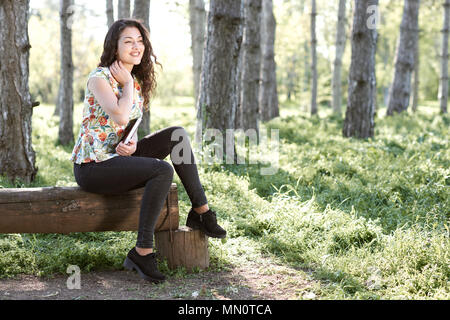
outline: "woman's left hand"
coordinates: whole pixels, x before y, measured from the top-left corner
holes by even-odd
[[[137,146],[136,141],[132,140],[130,140],[130,142],[126,145],[122,142],[121,141],[117,147],[116,146],[116,151],[119,155],[124,156],[131,156],[136,150]]]

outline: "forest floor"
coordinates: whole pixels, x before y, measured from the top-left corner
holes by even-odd
[[[310,290],[316,282],[304,271],[284,266],[268,258],[261,261],[253,262],[223,271],[206,271],[178,276],[169,276],[164,283],[156,284],[141,279],[136,272],[124,271],[96,271],[80,274],[80,289],[69,289],[67,283],[70,275],[57,275],[50,278],[30,275],[19,275],[12,279],[0,279],[0,300],[168,300],[179,299],[188,300],[192,299],[205,300],[273,300],[316,299],[315,294]]]
[[[449,300],[450,218],[450,179],[449,116],[439,114],[438,102],[426,103],[417,112],[385,117],[385,108],[378,111],[374,138],[362,140],[342,137],[343,118],[322,109],[318,116],[312,117],[295,106],[283,106],[280,117],[272,120],[261,127],[279,132],[279,147],[272,150],[264,145],[238,146],[237,151],[248,159],[251,153],[259,163],[232,164],[199,162],[199,174],[210,204],[227,233],[226,241],[209,239],[210,266],[207,270],[189,274],[183,269],[171,270],[163,260],[158,267],[169,279],[161,284],[146,283],[134,272],[124,271],[122,264],[128,250],[136,243],[136,232],[81,232],[64,235],[52,234],[0,234],[0,300],[31,299],[35,300],[142,299],[184,299],[307,300]],[[59,186],[76,186],[73,175],[73,166],[69,159],[74,146],[58,146],[58,117],[52,116],[54,105],[41,105],[33,115],[33,138],[39,171],[33,184],[10,183],[0,176],[0,188]],[[152,131],[179,124],[193,137],[195,132],[195,118],[191,100],[168,107],[159,104],[152,107]],[[183,225],[192,204],[177,174],[173,182],[177,183],[180,219]],[[69,265],[79,266],[81,273],[81,289],[68,290],[67,282],[71,275],[65,272]],[[278,170],[266,176],[261,171],[269,164]],[[75,114],[82,114],[82,105],[78,103]],[[74,128],[79,128],[81,117],[77,118]]]

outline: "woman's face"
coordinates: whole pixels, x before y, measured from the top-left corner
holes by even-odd
[[[118,42],[118,46],[117,59],[121,61],[125,64],[134,65],[139,65],[143,56],[145,49],[143,38],[138,28],[134,27],[126,27],[122,32],[119,38]]]

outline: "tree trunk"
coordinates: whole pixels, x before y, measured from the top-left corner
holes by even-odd
[[[419,45],[419,40],[417,43],[416,50],[414,54],[414,62],[413,81],[413,85],[412,106],[412,111],[415,112],[417,111],[419,96],[419,89],[420,79],[419,72],[420,68]]]
[[[119,0],[118,5],[118,19],[129,18],[130,18],[131,14],[130,4],[130,0]]]
[[[235,114],[235,129],[242,129],[243,127],[242,114],[242,109],[240,96],[242,89],[242,75],[243,55],[243,51],[245,50],[240,49],[239,54],[237,68],[237,73],[236,77],[237,81],[236,91],[238,95],[237,104]],[[245,8],[245,1],[243,0],[241,2],[241,16],[244,20]],[[241,23],[239,33],[242,37],[244,33],[244,27],[245,27],[244,23]]]
[[[295,87],[297,82],[298,76],[297,72],[296,71],[297,67],[297,63],[298,57],[296,52],[293,52],[289,58],[288,65],[287,77],[286,81],[287,97],[287,101],[291,101],[292,97],[296,92]]]
[[[419,0],[405,0],[404,4],[403,15],[400,30],[400,35],[395,60],[395,67],[393,83],[390,90],[389,101],[387,112],[388,116],[407,110],[409,103],[411,91],[411,76],[414,69],[414,58],[417,44],[418,34],[418,17],[420,2]]]
[[[206,129],[217,129],[222,135],[225,144],[226,129],[234,129],[236,107],[238,103],[238,94],[237,89],[238,61],[242,39],[241,26],[242,21],[241,10],[241,1],[233,1],[211,0],[208,18],[207,36],[203,58],[203,64],[201,78],[201,86],[198,105],[197,103],[197,123],[196,138],[197,146],[202,141],[204,133]],[[226,146],[222,143],[223,151]]]
[[[106,0],[106,10],[107,20],[108,30],[114,22],[114,11],[113,0]]]
[[[150,16],[150,0],[134,0],[134,8],[132,17],[134,18],[142,21],[147,29],[148,30],[150,30],[149,22]]]
[[[312,0],[311,15],[311,53],[312,57],[311,68],[312,79],[311,98],[311,115],[314,115],[318,113],[317,106],[317,62],[316,47],[317,43],[316,34],[316,14],[317,16],[316,7],[316,1]]]
[[[380,37],[380,42],[377,46],[377,52],[379,52],[381,57],[383,68],[384,69],[388,68],[389,65],[391,60],[390,53],[391,52],[388,39],[387,37]],[[387,84],[382,86],[381,89],[383,96],[383,104],[386,108],[388,105],[389,93],[389,89],[391,85],[392,84]],[[386,21],[383,14],[382,16],[381,14],[380,21],[382,25],[386,23]]]
[[[350,137],[364,138],[373,137],[374,133],[375,93],[376,88],[375,65],[375,57],[377,41],[377,33],[376,26],[369,29],[369,21],[374,18],[368,10],[369,6],[378,6],[378,0],[360,0],[355,2],[351,43],[352,45],[352,53],[350,70],[348,84],[348,101],[345,119],[343,129],[343,136]]]
[[[235,128],[238,129],[242,129],[243,127],[242,114],[242,107],[241,103],[240,94],[242,90],[242,68],[243,54],[243,50],[240,50],[238,59],[237,68],[237,72],[236,77],[237,81],[236,88],[236,93],[238,96],[235,114]],[[242,26],[241,33],[242,35],[243,33],[243,24]],[[242,17],[244,11],[242,9]]]
[[[241,101],[243,128],[245,130],[252,129],[256,130],[257,135],[259,135],[259,93],[260,79],[261,57],[261,37],[260,32],[261,18],[262,0],[245,0],[245,11],[243,47],[242,83],[241,96]]]
[[[150,20],[150,0],[134,0],[133,18],[137,19],[142,21],[145,27],[150,31],[149,18]],[[144,111],[143,116],[142,123],[140,127],[139,132],[144,135],[148,135],[150,132],[150,127],[151,123],[150,116],[150,110],[146,110],[148,111]]]
[[[260,86],[259,99],[260,112],[262,121],[268,121],[279,116],[279,111],[277,87],[275,55],[274,51],[276,28],[276,23],[273,11],[273,0],[263,0],[262,4],[261,35],[261,49],[262,54],[261,65],[261,73],[260,77],[262,81]]]
[[[303,76],[303,93],[307,93],[310,89],[311,83],[311,77],[310,70],[311,72],[310,60],[310,51],[308,47],[308,43],[306,39],[303,43],[304,55],[304,64],[303,71],[304,69]],[[305,112],[308,112],[309,105],[308,102],[305,102],[301,101],[301,103]],[[305,94],[301,96],[306,96]]]
[[[302,99],[309,94],[311,80],[310,82],[310,69],[311,71],[310,62],[310,50],[308,45],[308,41],[307,37],[304,37],[302,55],[301,59],[303,59],[303,76],[301,76],[300,103],[300,109],[304,111],[305,113],[309,111],[309,101]],[[307,3],[310,0],[300,0],[300,11],[302,15],[306,12],[307,7]]]
[[[29,51],[31,47],[29,42],[28,29],[29,0],[1,0],[0,5],[0,124],[0,174],[5,176],[12,181],[19,179],[26,183],[32,182],[35,178],[37,171],[35,164],[35,153],[32,147],[32,103],[28,85],[29,71]]]
[[[74,139],[73,134],[73,74],[74,68],[72,58],[72,33],[69,21],[70,17],[74,14],[73,6],[74,2],[73,0],[60,0],[60,33],[61,55],[60,78],[60,83],[58,101],[59,116],[60,120],[59,125],[59,142],[63,145],[67,145],[73,142]]]
[[[339,0],[338,22],[337,24],[336,47],[336,51],[334,63],[333,78],[332,77],[333,99],[332,104],[333,112],[340,115],[341,113],[341,103],[342,99],[341,90],[341,80],[342,58],[345,50],[346,42],[346,0]]]
[[[191,47],[193,59],[193,71],[194,91],[195,105],[197,104],[198,100],[200,84],[200,80],[202,64],[202,59],[205,40],[205,24],[206,16],[205,5],[204,0],[190,0],[189,5],[190,21],[191,39],[192,45]]]
[[[450,19],[450,0],[445,0],[444,7],[444,20],[442,32],[443,36],[442,37],[441,65],[441,74],[439,86],[439,90],[440,110],[441,113],[447,113],[448,89],[448,42]]]

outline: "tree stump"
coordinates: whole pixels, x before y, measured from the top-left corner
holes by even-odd
[[[155,242],[158,255],[167,260],[169,268],[174,269],[179,266],[184,266],[188,272],[192,272],[194,268],[205,269],[209,267],[209,260],[208,241],[206,235],[199,230],[194,230],[186,226],[183,226],[173,231],[161,231],[155,233]]]

